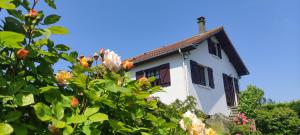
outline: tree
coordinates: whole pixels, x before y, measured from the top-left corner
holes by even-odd
[[[258,88],[255,86],[249,85],[246,90],[242,91],[239,96],[240,96],[240,100],[239,102],[238,109],[239,111],[244,113],[250,118],[255,118],[256,116],[256,108],[261,105],[260,100],[261,102],[264,94],[263,90]]]

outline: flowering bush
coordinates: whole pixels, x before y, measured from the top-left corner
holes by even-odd
[[[4,20],[0,27],[0,104],[0,134],[6,135],[11,134],[21,135],[30,134],[51,134],[58,135],[62,134],[66,135],[71,134],[102,134],[106,135],[111,134],[134,134],[138,135],[161,134],[187,134],[179,126],[179,118],[174,116],[179,116],[183,113],[179,111],[172,112],[173,115],[166,113],[168,107],[160,103],[157,98],[152,98],[151,95],[162,90],[158,86],[151,86],[151,82],[155,80],[154,78],[143,78],[137,81],[130,79],[130,76],[126,71],[133,67],[133,63],[129,61],[122,62],[119,56],[112,51],[102,49],[91,57],[78,56],[77,52],[71,51],[68,46],[61,44],[56,44],[51,39],[51,35],[61,35],[68,34],[68,30],[63,27],[53,25],[62,18],[54,14],[46,16],[44,12],[34,8],[40,1],[34,0],[32,4],[26,0],[6,0],[0,2],[1,12],[6,11],[9,15]],[[60,71],[55,73],[52,66],[60,60],[65,60],[71,64],[70,71]],[[53,0],[44,0],[50,7],[55,9],[56,6]],[[196,129],[204,124],[200,120],[196,120],[194,123]],[[210,135],[214,132],[212,130],[208,130]]]
[[[243,113],[238,113],[240,114],[236,117],[235,121],[236,123],[232,128],[232,133],[238,135],[238,134],[241,135],[250,134],[257,135],[261,134],[260,132],[256,130],[256,126],[255,121],[254,119],[250,119]]]

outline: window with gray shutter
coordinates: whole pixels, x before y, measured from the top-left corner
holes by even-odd
[[[209,83],[206,74],[208,74],[208,69],[209,67],[202,66],[200,65],[196,62],[192,60],[190,60],[190,64],[191,72],[192,83],[201,85],[206,86],[207,86],[207,83]],[[212,79],[211,85],[212,87],[210,88],[214,88],[213,79],[213,77],[211,73],[210,78]],[[212,73],[212,69],[210,67],[210,72]]]
[[[144,76],[148,78],[151,77],[155,77],[156,79],[153,83],[152,81],[152,86],[156,86],[159,85],[163,87],[170,86],[171,84],[170,70],[170,66],[168,62],[167,64],[165,64],[155,67],[148,69],[142,71],[136,72],[136,78],[137,80]]]

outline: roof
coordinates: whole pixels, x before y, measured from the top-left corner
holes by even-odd
[[[139,65],[160,58],[172,55],[178,53],[180,48],[182,51],[186,51],[191,50],[196,48],[195,44],[196,45],[204,41],[212,36],[214,36],[219,40],[224,51],[225,51],[236,70],[239,75],[240,76],[249,74],[249,72],[245,65],[238,54],[225,32],[223,27],[219,27],[208,31],[204,33],[198,34],[190,38],[185,39],[176,43],[161,47],[145,53],[139,55],[129,59],[127,59],[133,61],[135,65]]]

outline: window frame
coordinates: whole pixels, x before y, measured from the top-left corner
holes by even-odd
[[[208,88],[214,89],[215,87],[215,83],[213,82],[215,82],[213,70],[212,68],[204,65],[198,63],[194,61],[193,61],[195,65],[198,71],[199,69],[199,67],[204,69],[204,82],[203,84],[201,77],[202,79],[200,71],[199,71],[195,73],[199,73],[199,84],[198,82],[194,82],[192,81],[193,84],[196,84],[203,87]],[[211,70],[211,74],[212,81],[210,84],[210,79],[208,71],[209,73],[209,67]],[[193,76],[191,75],[192,79],[193,81]],[[192,67],[189,68],[192,70]],[[192,72],[191,70],[191,74],[192,74],[193,74]],[[190,63],[192,61],[191,59]]]
[[[156,79],[155,81],[150,84],[153,86],[157,86],[166,87],[171,85],[171,80],[170,67],[170,63],[166,63],[164,64],[150,68],[142,70],[136,72],[136,78],[137,80],[143,76],[147,78],[151,77],[155,77]]]

